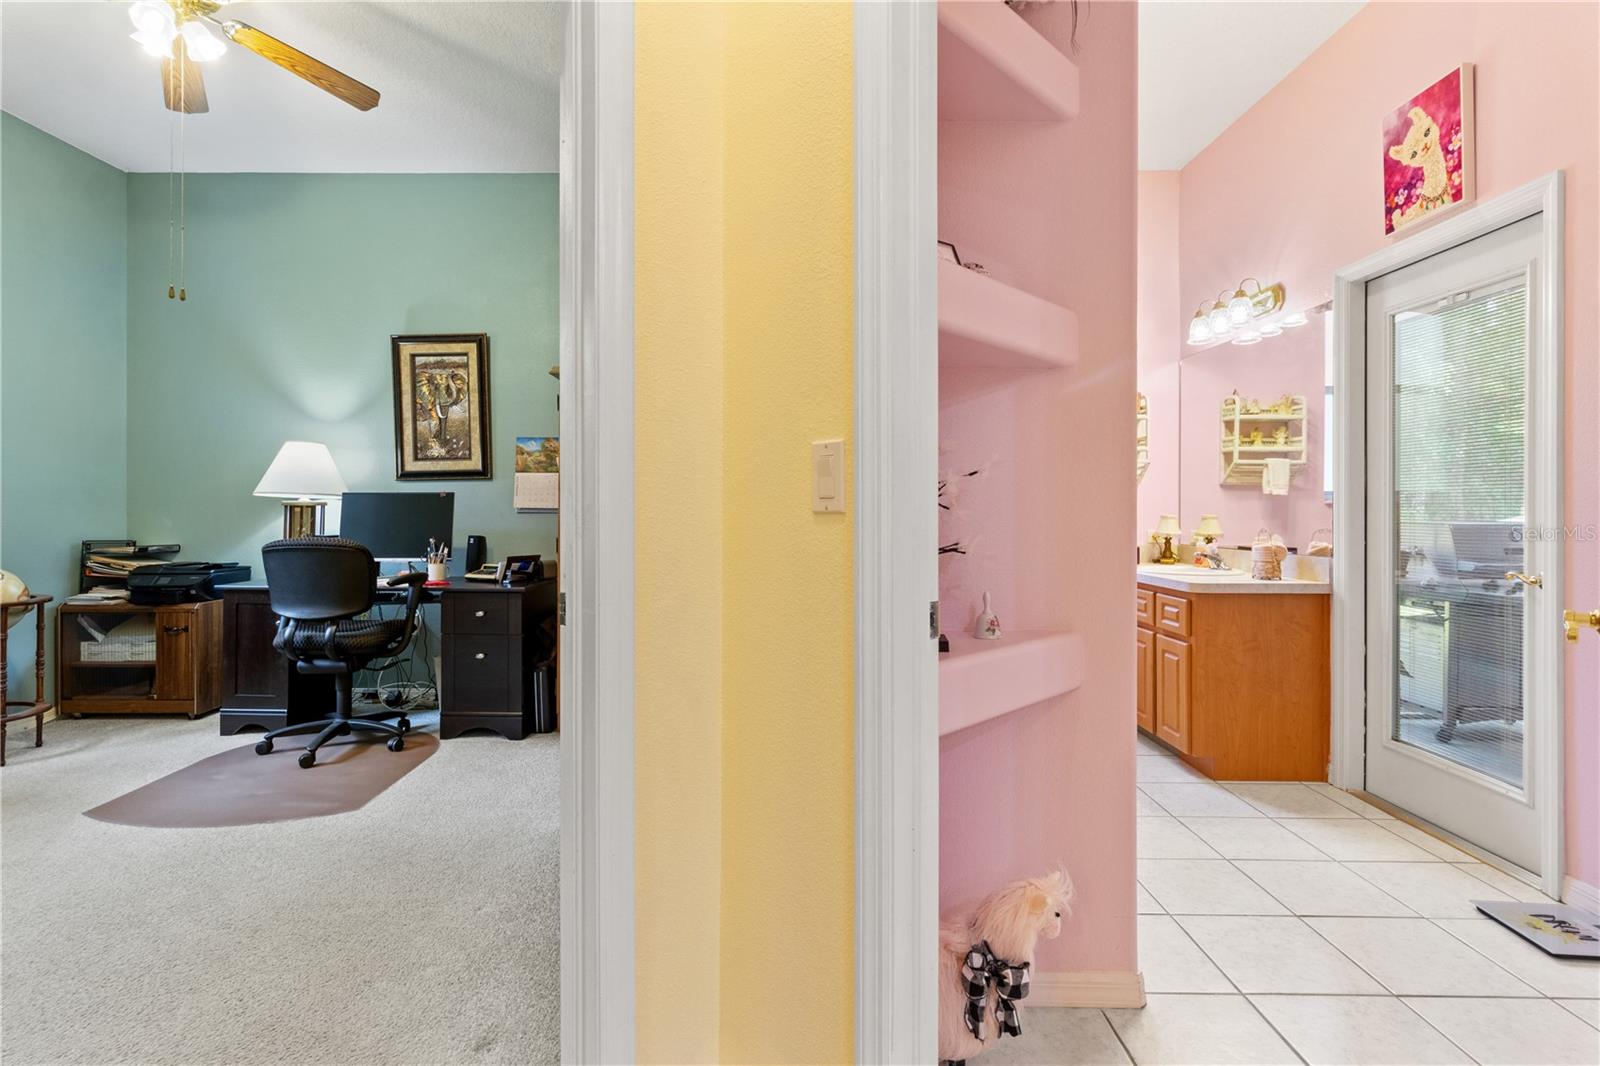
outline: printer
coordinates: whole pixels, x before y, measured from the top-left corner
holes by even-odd
[[[251,578],[251,567],[233,562],[218,563],[202,562],[175,562],[142,566],[129,574],[127,581],[130,602],[142,605],[166,605],[218,599],[217,585],[246,581]]]

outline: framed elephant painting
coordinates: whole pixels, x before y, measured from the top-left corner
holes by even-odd
[[[491,478],[490,438],[489,345],[487,334],[391,336],[394,369],[396,478],[402,480]]]

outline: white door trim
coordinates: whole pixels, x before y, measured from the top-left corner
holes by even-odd
[[[1337,423],[1335,430],[1336,546],[1333,567],[1333,716],[1331,782],[1344,789],[1364,787],[1366,559],[1365,395],[1366,283],[1534,214],[1544,214],[1541,259],[1548,271],[1530,314],[1535,344],[1529,399],[1549,414],[1542,431],[1531,443],[1538,477],[1529,481],[1530,514],[1546,513],[1563,492],[1564,270],[1564,181],[1562,171],[1555,171],[1396,242],[1335,274],[1333,300]],[[1558,708],[1557,722],[1547,724],[1550,742],[1540,748],[1532,794],[1541,813],[1540,836],[1542,890],[1559,898],[1564,862],[1564,671],[1559,640],[1540,638],[1534,646],[1529,680],[1543,686],[1538,705]],[[1558,618],[1565,592],[1563,548],[1545,568],[1545,588],[1553,594],[1543,607]]]
[[[560,253],[562,498],[559,571],[567,614],[560,631],[561,677],[561,1058],[564,1063],[622,1063],[636,1060],[634,967],[634,716],[633,8],[631,4],[568,4],[561,100]]]
[[[932,4],[859,4],[855,5],[856,479],[856,1061],[864,1063],[927,1063],[937,1057],[938,767],[936,642],[930,634],[930,607],[937,598],[937,72],[936,6]]]

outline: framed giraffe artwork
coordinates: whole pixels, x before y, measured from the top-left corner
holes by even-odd
[[[396,480],[491,478],[488,335],[470,334],[391,336],[394,369]]]
[[[1387,235],[1426,219],[1432,220],[1474,199],[1474,89],[1472,64],[1463,64],[1389,113],[1383,122],[1384,230]]]

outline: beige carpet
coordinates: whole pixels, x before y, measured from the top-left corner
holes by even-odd
[[[227,828],[151,829],[96,822],[80,812],[230,747],[254,744],[256,734],[219,738],[214,716],[204,719],[93,719],[51,722],[40,750],[18,744],[0,775],[0,1061],[9,1066],[39,1063],[305,1063],[334,1064],[555,1062],[558,1056],[559,755],[554,735],[516,742],[475,734],[442,743],[436,753],[358,811],[328,817]],[[418,730],[436,732],[434,715],[418,715]]]

